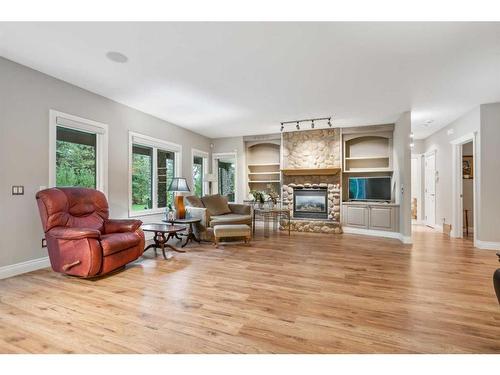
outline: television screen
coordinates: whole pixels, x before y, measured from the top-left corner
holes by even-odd
[[[366,200],[389,201],[391,200],[391,177],[349,177],[349,200]]]

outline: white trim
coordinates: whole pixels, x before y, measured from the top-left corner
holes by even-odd
[[[437,180],[439,176],[436,166],[437,166],[437,148],[433,147],[425,153],[424,156],[424,164],[423,168],[424,176],[424,211],[423,209],[424,215],[423,220],[426,226],[433,228],[438,228],[436,213],[437,209]],[[426,202],[427,197],[426,192],[427,181],[426,180],[426,169],[427,157],[434,156],[434,177],[433,175],[434,181],[434,223],[430,223],[427,221]]]
[[[412,242],[411,237],[407,236],[403,236],[401,233],[397,232],[383,231],[366,229],[351,227],[345,227],[345,225],[342,229],[344,233],[349,234],[353,234],[369,236],[381,237],[388,238],[397,239],[406,244],[411,244]]]
[[[160,149],[166,151],[173,152],[175,160],[175,177],[182,177],[182,145],[152,137],[131,131],[129,131],[128,150],[128,217],[136,217],[161,214],[165,211],[165,208],[158,208],[157,195],[157,150]],[[132,168],[133,144],[149,147],[153,149],[152,164],[152,209],[140,211],[132,211]]]
[[[500,250],[500,242],[483,241],[476,239],[475,238],[474,245],[475,247],[479,249],[490,250]]]
[[[194,182],[192,174],[194,159],[195,156],[204,158],[203,159],[203,172],[204,176],[208,174],[209,172],[209,152],[208,152],[193,148],[191,148],[191,170],[190,168],[193,190],[194,188]],[[203,180],[202,185],[202,196],[205,195],[209,194],[209,182]]]
[[[21,274],[49,267],[50,265],[50,261],[48,257],[39,258],[6,266],[0,267],[0,279],[3,279]]]
[[[224,152],[222,153],[213,153],[212,156],[212,170],[217,179],[217,181],[215,185],[215,191],[212,193],[217,195],[218,191],[218,184],[219,186],[218,179],[219,178],[218,174],[217,159],[225,157],[234,157],[235,163],[235,198],[234,202],[230,202],[230,203],[234,203],[238,202],[239,195],[238,182],[238,166],[237,153],[235,152]],[[211,189],[214,190],[213,188]]]
[[[49,111],[49,180],[48,187],[56,187],[56,153],[57,135],[56,130],[58,126],[64,127],[89,133],[96,134],[96,151],[97,155],[96,166],[96,189],[102,191],[107,197],[108,189],[108,125],[106,124],[51,109]]]
[[[452,153],[452,228],[451,237],[458,238],[463,238],[463,194],[462,165],[462,147],[464,143],[473,142],[473,169],[474,173],[473,186],[473,220],[475,228],[479,228],[478,220],[479,216],[478,210],[480,210],[478,193],[480,190],[480,174],[478,156],[480,153],[480,146],[478,142],[478,131],[473,131],[449,142],[453,146]],[[476,247],[478,241],[477,236],[478,229],[473,232],[474,243]]]

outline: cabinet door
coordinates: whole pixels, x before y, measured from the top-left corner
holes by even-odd
[[[351,226],[355,227],[366,228],[368,227],[368,206],[346,206],[345,213],[345,222],[347,226]]]
[[[394,218],[393,207],[370,207],[370,229],[379,230],[393,231],[395,227]]]

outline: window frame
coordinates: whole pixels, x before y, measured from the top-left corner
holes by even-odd
[[[235,166],[235,177],[234,175],[235,183],[235,196],[234,201],[228,203],[237,203],[239,198],[238,174],[238,158],[236,152],[229,152],[225,153],[212,153],[212,170],[216,178],[216,182],[212,186],[213,191],[214,195],[219,193],[219,178],[218,163],[218,159],[229,157],[234,158]]]
[[[158,149],[165,151],[174,153],[174,177],[182,177],[182,145],[141,134],[135,132],[129,131],[129,137],[128,146],[129,150],[128,163],[128,218],[160,214],[165,211],[165,208],[158,207],[158,199],[157,195],[158,189],[158,162],[157,157],[158,153]],[[153,170],[152,177],[152,208],[147,210],[135,211],[132,210],[132,176],[133,154],[133,146],[134,144],[146,147],[151,147],[153,150],[153,162],[152,166]]]
[[[193,191],[192,191],[194,195],[194,189],[195,183],[193,174],[194,158],[196,157],[200,157],[203,159],[203,163],[202,167],[203,171],[203,176],[209,175],[209,153],[198,149],[192,148],[191,151],[191,169],[190,167],[191,175],[191,184]],[[209,183],[206,181],[202,181],[202,196],[209,194]]]
[[[73,115],[50,109],[49,114],[49,187],[56,187],[56,175],[57,127],[61,127],[87,133],[96,134],[96,189],[102,192],[107,196],[108,194],[108,125],[103,123]]]

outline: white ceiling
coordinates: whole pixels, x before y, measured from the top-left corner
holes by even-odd
[[[334,125],[346,126],[391,123],[404,111],[412,110],[412,125],[416,138],[424,138],[479,104],[500,101],[500,23],[0,23],[0,55],[48,74],[212,138],[278,132],[281,121],[333,115]],[[130,59],[126,64],[112,63],[105,56],[108,51],[120,51]],[[427,119],[435,120],[428,128],[423,125]]]

